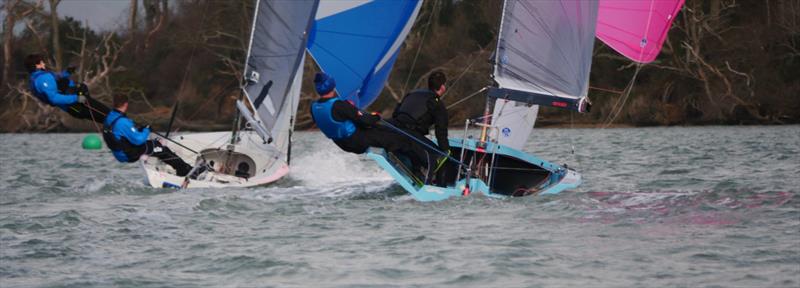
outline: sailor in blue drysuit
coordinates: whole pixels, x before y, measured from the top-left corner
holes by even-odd
[[[316,92],[320,95],[319,99],[311,103],[311,111],[312,119],[325,136],[330,139],[344,151],[359,154],[366,152],[369,147],[378,147],[383,148],[388,152],[405,155],[418,167],[425,151],[410,139],[386,128],[376,124],[382,119],[377,113],[363,115],[352,103],[340,99],[335,92],[335,79],[324,73],[317,73],[314,80]]]
[[[113,98],[115,109],[109,113],[105,120],[103,128],[103,138],[114,156],[119,162],[128,163],[137,162],[142,155],[150,155],[158,158],[175,169],[178,176],[184,177],[192,170],[192,166],[188,164],[172,151],[157,140],[147,140],[150,133],[149,126],[142,129],[137,129],[133,121],[127,117],[125,113],[128,107],[128,99],[127,95],[121,94],[116,94]],[[204,172],[198,170],[197,174]]]
[[[42,102],[49,105],[57,107],[76,118],[92,120],[100,124],[104,122],[106,116],[110,109],[105,105],[89,96],[88,89],[83,83],[77,85],[69,78],[71,74],[69,69],[58,74],[47,70],[43,57],[37,53],[26,56],[25,65],[30,73],[30,89],[33,95]]]

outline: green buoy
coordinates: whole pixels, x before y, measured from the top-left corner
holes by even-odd
[[[97,150],[102,148],[102,143],[101,138],[94,134],[90,134],[86,136],[85,136],[82,143],[82,148],[88,150]]]

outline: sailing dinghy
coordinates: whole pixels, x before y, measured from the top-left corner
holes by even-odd
[[[553,194],[578,187],[582,182],[581,174],[565,165],[559,165],[522,151],[532,131],[540,105],[587,113],[591,104],[587,98],[595,32],[603,32],[601,39],[618,51],[636,61],[642,62],[654,59],[683,0],[620,1],[616,0],[586,1],[535,1],[505,0],[495,54],[492,79],[496,85],[488,88],[486,114],[478,120],[466,120],[463,138],[450,138],[451,155],[446,186],[441,187],[423,184],[415,178],[401,159],[382,150],[373,148],[368,155],[393,177],[397,183],[419,201],[435,201],[477,193],[492,197],[502,197]],[[470,131],[481,131],[477,136],[468,135]],[[598,17],[603,20],[598,28]]]
[[[140,160],[146,173],[148,183],[154,187],[243,187],[261,185],[276,181],[288,173],[291,147],[291,137],[296,112],[299,101],[305,51],[309,32],[319,2],[315,0],[280,1],[259,0],[256,4],[245,67],[242,91],[244,97],[236,102],[238,111],[233,131],[184,134],[171,139],[185,147],[173,149],[183,159],[194,159],[198,165],[208,165],[211,169],[195,179],[177,176],[173,169],[155,157]],[[245,129],[239,129],[243,118]]]
[[[239,130],[238,121],[233,132],[183,134],[173,140],[190,149],[174,149],[183,158],[211,165],[213,171],[202,173],[196,180],[176,176],[174,170],[157,159],[152,158],[141,161],[146,172],[149,184],[155,187],[240,187],[262,185],[278,180],[289,172],[292,131],[300,93],[305,51],[309,53],[321,70],[336,76],[338,97],[351,101],[361,109],[373,102],[379,95],[397,57],[398,51],[410,30],[421,6],[421,1],[371,0],[341,1],[337,0],[307,1],[259,0],[257,5],[245,70],[244,101],[236,102],[239,113],[245,121],[245,129]]]

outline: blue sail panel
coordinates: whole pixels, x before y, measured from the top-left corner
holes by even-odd
[[[376,0],[372,1],[344,1],[328,0],[320,2],[307,46],[312,56],[322,70],[335,78],[337,85],[336,89],[341,98],[353,101],[360,108],[366,107],[374,101],[380,93],[395,61],[400,47],[411,27],[421,6],[421,1]]]
[[[358,102],[355,103],[358,107],[363,108],[374,102],[380,94],[389,76],[398,55],[400,51],[396,51],[383,66],[378,69],[365,80],[358,96]]]

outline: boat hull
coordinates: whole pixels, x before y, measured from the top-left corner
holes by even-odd
[[[195,179],[189,179],[176,175],[173,169],[155,157],[142,157],[140,163],[146,175],[146,181],[150,186],[158,188],[195,188],[218,187],[248,187],[269,184],[285,176],[289,171],[289,167],[286,163],[286,156],[272,146],[264,143],[260,136],[251,131],[244,131],[239,133],[240,141],[231,147],[229,144],[231,132],[217,132],[182,134],[172,139],[204,155],[205,161],[213,166],[213,171],[202,173]],[[192,159],[186,163],[197,165],[201,160],[200,156],[176,145],[169,145],[172,150],[184,160]]]
[[[457,152],[463,150],[466,155],[476,155],[481,156],[488,151],[496,152],[496,159],[509,159],[504,163],[508,165],[512,164],[518,167],[531,167],[529,171],[518,168],[509,172],[503,172],[504,167],[496,165],[486,180],[475,177],[468,179],[462,176],[452,180],[443,187],[431,185],[421,185],[414,178],[403,163],[385,152],[382,148],[370,148],[367,156],[372,159],[393,178],[402,187],[416,199],[420,201],[439,201],[455,197],[461,197],[473,194],[480,194],[490,197],[502,198],[520,196],[557,194],[563,191],[577,188],[582,182],[581,175],[575,171],[543,160],[537,157],[509,147],[490,143],[485,147],[478,147],[478,143],[470,138],[465,141],[450,138],[449,141],[452,151]],[[509,188],[508,182],[517,182]],[[494,161],[495,165],[503,161]]]

